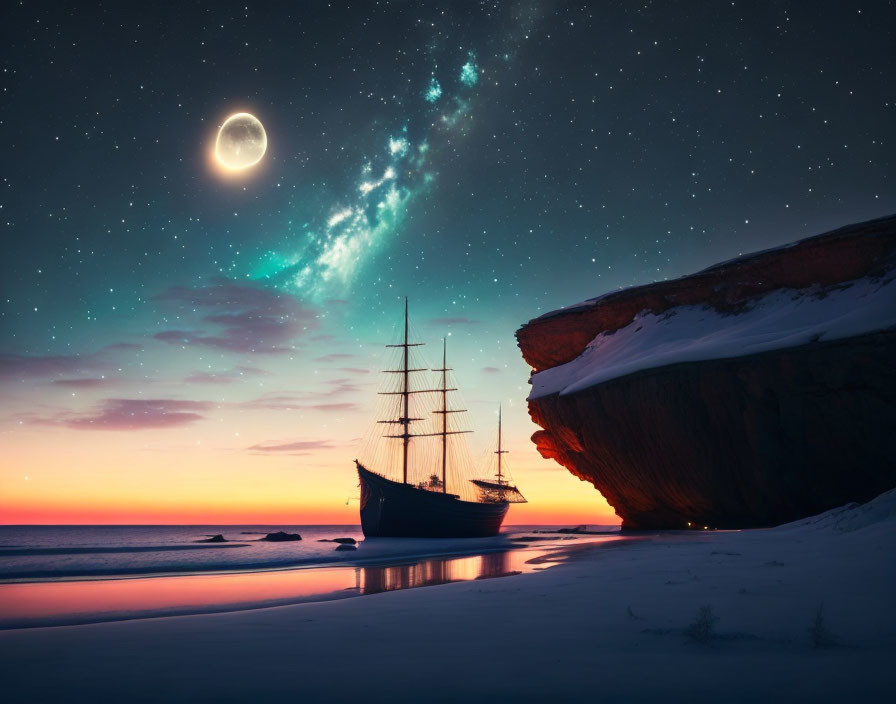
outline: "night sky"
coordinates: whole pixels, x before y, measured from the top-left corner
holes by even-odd
[[[188,3],[150,5],[53,3],[5,5],[2,11],[2,271],[0,373],[3,397],[0,522],[270,520],[357,522],[353,451],[370,418],[382,345],[391,341],[407,294],[417,336],[435,352],[443,334],[476,429],[491,429],[498,402],[503,402],[516,478],[532,503],[512,510],[509,522],[613,521],[599,495],[535,452],[525,405],[528,372],[512,332],[531,317],[614,289],[674,277],[732,257],[895,211],[896,9],[892,3],[372,3]],[[252,170],[226,175],[211,157],[217,129],[230,114],[245,111],[258,116],[267,131],[268,153]]]

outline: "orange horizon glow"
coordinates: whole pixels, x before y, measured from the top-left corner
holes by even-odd
[[[225,403],[206,411],[203,420],[180,427],[117,431],[90,430],[24,422],[10,423],[3,429],[4,451],[0,460],[0,525],[359,525],[358,482],[352,459],[356,455],[358,439],[373,414],[365,405],[333,410],[306,409],[244,410],[239,403]],[[621,521],[597,490],[554,462],[541,457],[530,440],[534,428],[525,406],[505,398],[505,446],[509,451],[511,475],[530,503],[512,505],[504,525],[617,525]],[[497,409],[491,404],[471,404],[471,427],[493,428]],[[299,439],[320,445],[307,452],[276,452],[268,448]],[[473,437],[473,457],[488,450],[489,431]],[[250,399],[267,391],[266,376],[243,393]],[[89,410],[103,391],[77,393]],[[163,390],[153,392],[170,396],[175,392]],[[355,395],[367,402],[366,392]]]
[[[157,506],[133,504],[126,507],[113,507],[102,505],[30,504],[10,505],[6,503],[0,507],[0,525],[258,525],[263,526],[288,525],[359,525],[358,504],[354,500],[349,506],[339,509],[304,506],[258,507],[254,508],[199,506],[189,509],[173,506]],[[593,513],[581,505],[575,506],[554,505],[528,508],[524,505],[513,505],[503,526],[522,525],[618,525],[621,521],[608,505],[605,513]]]
[[[0,525],[328,525],[359,525],[358,502],[352,499],[346,507],[342,498],[339,506],[302,503],[258,497],[251,502],[234,500],[217,502],[194,500],[153,501],[125,495],[111,501],[68,498],[3,500],[0,504]],[[511,507],[504,525],[618,525],[621,521],[599,493],[588,485],[582,484],[582,493],[573,501],[544,501],[537,504],[516,504]],[[566,472],[558,468],[557,473]]]

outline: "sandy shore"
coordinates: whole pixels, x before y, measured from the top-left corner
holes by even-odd
[[[896,491],[862,507],[839,510],[805,522],[764,531],[659,536],[639,542],[577,550],[567,564],[534,574],[386,593],[335,602],[305,604],[244,612],[2,632],[0,638],[4,701],[325,701],[329,702],[576,701],[886,701],[896,681]],[[716,621],[704,633],[687,634],[703,606],[709,606]],[[822,618],[813,632],[821,604]]]

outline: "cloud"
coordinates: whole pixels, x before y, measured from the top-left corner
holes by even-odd
[[[361,392],[364,390],[352,380],[348,378],[339,378],[328,380],[324,383],[331,387],[329,391],[325,392],[326,395],[331,395],[345,393],[356,393]]]
[[[337,371],[350,374],[369,374],[370,370],[365,368],[349,367],[338,367]]]
[[[312,410],[326,412],[342,412],[353,411],[359,408],[358,404],[347,402],[330,401],[326,399],[346,389],[340,388],[332,392],[324,393],[311,392],[300,394],[269,394],[256,399],[237,404],[240,408],[252,410],[285,410],[289,411]]]
[[[492,374],[496,373],[500,373],[500,368],[495,367],[491,366],[487,366],[482,368],[481,372]]]
[[[481,321],[464,317],[443,317],[439,318],[433,318],[428,321],[428,325],[439,326],[470,325],[475,325],[480,323]]]
[[[197,371],[183,378],[183,383],[196,384],[209,384],[232,383],[236,377],[228,374],[228,372],[216,373],[201,371]]]
[[[239,365],[229,370],[218,372],[196,371],[183,379],[184,383],[201,384],[208,384],[231,383],[239,379],[249,377],[264,376],[270,373],[266,371],[252,366]]]
[[[293,340],[301,334],[318,327],[318,320],[315,312],[305,307],[293,296],[266,289],[240,284],[222,277],[215,277],[205,286],[196,287],[174,286],[155,296],[153,300],[167,302],[186,310],[206,309],[207,313],[201,318],[201,322],[213,327],[213,331],[178,329],[161,331],[153,336],[157,340],[171,344],[209,347],[237,353],[257,353],[266,354],[287,353],[294,349]]]
[[[272,293],[267,290],[255,287],[241,285],[225,277],[213,277],[206,286],[195,287],[173,286],[153,297],[153,300],[174,301],[196,306],[207,307],[240,308],[268,307],[272,300],[279,301],[286,299],[296,300],[290,297]]]
[[[267,394],[259,398],[243,402],[238,405],[242,408],[253,410],[297,410],[303,408],[308,399],[307,394],[302,396],[285,394]]]
[[[365,392],[363,388],[351,379],[343,377],[322,381],[328,387],[325,391],[273,392],[262,395],[258,398],[238,403],[238,408],[257,410],[354,410],[358,404],[336,400],[340,395],[347,394],[355,395]]]
[[[257,444],[248,448],[249,451],[259,453],[273,453],[310,454],[311,451],[329,449],[335,446],[328,440],[312,440],[310,441],[297,441],[279,444]]]
[[[0,354],[0,379],[18,379],[38,377],[47,377],[71,374],[82,374],[97,370],[101,365],[94,355],[58,355],[36,356],[13,354]]]
[[[356,357],[357,355],[345,353],[332,353],[315,358],[314,361],[323,362],[339,361],[343,360],[352,359]]]
[[[115,383],[113,379],[108,379],[104,378],[84,378],[58,379],[51,382],[54,385],[73,388],[94,388],[111,385]]]
[[[333,412],[347,412],[357,410],[359,406],[353,403],[346,402],[344,403],[330,403],[313,404],[307,407],[318,411]]]
[[[85,412],[60,411],[49,415],[39,415],[35,413],[20,414],[18,419],[29,424],[65,427],[77,430],[131,430],[160,429],[184,426],[205,419],[204,412],[215,409],[271,410],[280,411],[298,410],[343,413],[357,410],[359,405],[349,402],[328,401],[334,394],[309,392],[296,395],[284,394],[272,394],[250,401],[234,403],[220,403],[205,401],[170,399],[134,399],[110,398],[102,400],[93,410]]]
[[[160,429],[184,426],[205,418],[197,411],[207,411],[215,405],[208,402],[168,399],[105,399],[94,412],[82,414],[62,414],[53,419],[40,421],[45,424],[59,425],[78,430],[130,430]]]
[[[70,376],[96,376],[97,372],[118,367],[111,360],[109,353],[113,352],[142,350],[142,346],[129,343],[115,343],[102,348],[97,352],[81,354],[51,355],[30,355],[11,353],[0,353],[0,381],[19,381],[31,378]],[[72,386],[79,385],[79,380],[72,378]],[[80,384],[86,386],[90,384]]]
[[[132,343],[122,342],[120,343],[115,343],[107,345],[102,348],[103,350],[116,351],[143,351],[143,345]]]

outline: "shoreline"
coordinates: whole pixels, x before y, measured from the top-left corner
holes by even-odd
[[[788,526],[750,531],[663,535],[626,543],[627,549],[600,549],[585,543],[570,545],[557,569],[536,570],[518,579],[473,580],[370,596],[230,612],[0,632],[0,654],[7,672],[4,691],[10,702],[107,699],[135,701],[281,701],[300,692],[307,701],[386,702],[434,701],[568,701],[594,692],[611,701],[719,701],[739,702],[784,701],[886,701],[892,687],[892,662],[896,652],[896,614],[891,597],[896,581],[896,491],[864,506],[846,508]],[[705,607],[712,616],[704,634],[693,629]],[[433,664],[464,675],[433,680]]]
[[[335,560],[329,557],[307,558],[300,561],[292,560],[274,561],[263,563],[238,563],[224,567],[187,565],[182,567],[170,566],[156,568],[148,567],[137,573],[130,568],[98,570],[93,572],[82,570],[68,572],[58,571],[51,573],[14,573],[0,577],[0,586],[8,584],[36,584],[66,582],[145,579],[165,577],[244,574],[336,567],[353,567],[397,565],[407,561],[416,561],[435,558],[445,558],[483,555],[525,549],[531,546],[524,541],[509,537],[507,541],[493,547],[481,546],[457,549],[457,543],[452,543],[452,549],[381,555],[367,558],[350,556]],[[579,539],[579,535],[560,534],[550,541],[561,541]],[[604,538],[615,537],[630,539],[637,536],[624,536],[619,533],[593,534]],[[163,549],[181,550],[180,545]],[[583,534],[585,541],[589,542],[589,536]],[[221,546],[208,546],[213,549]]]
[[[0,584],[0,632],[184,616],[247,611],[282,606],[329,601],[458,582],[501,578],[543,570],[570,560],[577,553],[596,546],[629,542],[623,539],[602,537],[582,541],[558,540],[547,544],[518,542],[487,549],[387,556],[341,562],[260,569],[141,575],[11,582]],[[70,604],[68,610],[59,609],[55,604]]]

